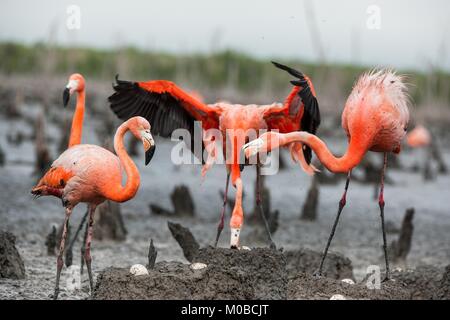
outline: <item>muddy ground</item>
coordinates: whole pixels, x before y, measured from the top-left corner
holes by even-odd
[[[97,299],[212,299],[278,299],[388,299],[402,300],[409,299],[450,299],[448,284],[449,267],[444,274],[437,268],[429,267],[406,271],[396,271],[391,280],[383,281],[378,284],[368,278],[356,283],[351,281],[352,275],[351,265],[342,269],[342,257],[335,255],[330,257],[331,262],[326,269],[334,273],[319,277],[303,268],[321,256],[318,252],[304,250],[294,258],[292,252],[286,254],[279,250],[273,250],[266,248],[256,248],[250,251],[244,250],[239,251],[222,248],[216,249],[211,247],[201,249],[191,265],[178,262],[158,262],[146,275],[132,275],[127,268],[108,268],[99,274],[92,298]],[[203,266],[198,269],[199,262]],[[292,268],[286,268],[289,263]]]
[[[196,281],[180,248],[167,227],[167,217],[150,214],[149,203],[155,203],[166,208],[171,208],[170,194],[176,186],[183,184],[188,187],[194,200],[196,217],[169,217],[170,220],[189,227],[202,247],[213,244],[221,205],[220,190],[224,190],[225,172],[223,165],[216,165],[207,174],[206,179],[202,182],[199,165],[175,165],[169,159],[174,142],[157,138],[157,151],[150,165],[145,168],[142,152],[134,158],[142,174],[141,187],[135,199],[121,205],[125,226],[128,233],[125,241],[94,241],[92,249],[93,269],[96,278],[107,277],[124,281],[124,285],[131,286],[132,277],[126,272],[134,263],[146,264],[150,237],[158,251],[156,268],[162,268],[182,282]],[[56,257],[48,255],[44,240],[54,224],[60,225],[64,217],[60,201],[52,198],[33,199],[29,192],[38,177],[33,175],[34,145],[29,139],[18,145],[9,143],[6,136],[10,133],[21,132],[32,136],[32,124],[22,119],[12,120],[0,115],[0,145],[5,154],[6,162],[0,169],[0,229],[12,232],[16,237],[16,246],[25,264],[25,279],[0,279],[0,299],[47,299],[52,292],[54,284]],[[386,219],[395,227],[400,227],[406,208],[415,207],[413,240],[406,267],[418,271],[424,264],[437,269],[437,285],[441,285],[441,278],[446,266],[450,264],[450,212],[447,205],[450,192],[450,175],[438,175],[435,180],[424,182],[422,175],[408,170],[391,169],[388,173],[394,184],[386,185]],[[306,249],[321,252],[326,242],[344,185],[344,179],[333,185],[320,185],[318,220],[309,222],[299,219],[311,179],[289,160],[288,154],[283,154],[288,167],[277,174],[266,178],[266,185],[270,188],[272,210],[280,210],[279,227],[273,238],[276,244],[286,252]],[[347,202],[330,251],[342,254],[351,261],[354,279],[359,283],[363,280],[370,265],[378,265],[383,269],[382,243],[378,205],[373,199],[373,184],[351,182]],[[329,298],[332,293],[339,293],[336,286],[348,286],[338,280],[326,278],[312,286],[311,272],[292,274],[292,267],[287,263],[285,270],[280,271],[281,283],[286,283],[282,290],[264,285],[264,274],[259,275],[258,289],[240,288],[236,297],[307,298]],[[241,244],[254,248],[267,247],[262,226],[246,222],[241,234]],[[247,217],[253,210],[254,169],[247,167],[243,173],[245,195],[244,208]],[[87,274],[82,275],[82,289],[72,291],[64,289],[68,276],[66,271],[62,277],[61,299],[84,299],[89,297]],[[388,288],[385,294],[377,297],[352,293],[360,287],[345,287],[341,294],[350,298],[403,298],[411,296],[395,283],[397,290],[395,294]],[[103,124],[87,113],[83,140],[87,143],[99,143],[94,132]],[[406,150],[400,156],[400,163],[406,167],[423,162],[423,152]],[[49,119],[47,129],[51,157],[55,156],[60,130]],[[344,135],[324,138],[335,152],[341,152],[345,149]],[[86,209],[85,205],[79,205],[73,213],[71,225],[77,225]],[[212,274],[212,279],[221,283],[226,279],[218,277],[213,262],[203,273]],[[220,247],[226,248],[229,241],[229,231],[226,227],[219,243]],[[37,106],[30,105],[24,111],[28,117],[35,117]],[[80,241],[74,248],[74,265],[79,265]],[[195,297],[219,297],[221,293],[206,291]],[[445,162],[450,165],[450,146],[443,148]],[[135,285],[148,288],[156,284],[148,276],[148,282]],[[244,274],[257,270],[253,265],[242,267]],[[398,238],[398,233],[388,233],[388,243]],[[169,298],[171,293],[162,294],[150,298]],[[239,269],[228,274],[232,279],[239,273]],[[280,262],[281,258],[268,257],[269,261]],[[415,297],[429,296],[420,290]],[[199,282],[206,286],[204,276],[199,276]],[[381,164],[381,157],[374,155],[374,161]],[[257,257],[260,249],[250,251]],[[357,169],[354,175],[362,175]],[[68,116],[73,111],[66,109]],[[234,198],[234,189],[229,194]]]

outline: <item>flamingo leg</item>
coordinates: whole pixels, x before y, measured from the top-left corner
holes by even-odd
[[[85,229],[85,230],[83,238],[83,242],[81,248],[81,257],[80,270],[80,274],[82,275],[84,271],[84,267],[85,259],[84,259],[86,248],[86,243],[88,232],[88,228],[89,224],[87,223],[86,222]],[[86,216],[89,215],[89,206],[86,215]]]
[[[242,182],[241,178],[237,178],[235,183],[236,189],[236,193],[235,204],[230,221],[230,230],[231,234],[230,243],[230,247],[233,249],[239,249],[239,244],[240,232],[242,228],[244,217],[243,218],[242,197]]]
[[[88,273],[90,285],[91,295],[93,291],[93,280],[91,266],[91,262],[92,260],[90,252],[91,252],[91,242],[93,234],[94,215],[96,207],[96,205],[90,204],[89,207],[89,212],[88,231],[86,241],[86,247],[84,257]]]
[[[86,219],[88,215],[88,210],[87,210],[82,219],[77,229],[75,234],[70,243],[66,251],[68,252],[72,251],[74,245],[82,228],[85,223]],[[67,260],[67,258],[65,259]],[[65,262],[67,263],[67,261]]]
[[[336,217],[330,234],[325,248],[323,252],[322,258],[319,267],[318,271],[314,274],[317,276],[321,276],[322,275],[323,265],[327,255],[329,247],[331,243],[335,233],[336,227],[337,227],[340,216],[343,209],[346,204],[346,197],[351,177],[351,169],[348,173],[345,186],[345,189],[341,199],[339,202],[338,212]]]
[[[229,184],[230,176],[230,172],[227,172],[226,184],[224,196],[223,200],[223,204],[220,218],[219,225],[218,223],[216,238],[214,247],[217,247],[218,242],[222,231],[224,227],[224,219],[226,207],[228,199],[227,197],[228,193]]]
[[[67,237],[67,233],[69,222],[70,216],[72,212],[72,208],[70,207],[66,207],[66,214],[61,237],[59,253],[57,259],[57,271],[56,280],[53,298],[55,301],[58,297],[59,293],[59,286],[61,271],[63,267],[64,264],[63,257],[65,246],[65,242]]]
[[[385,279],[382,281],[386,281],[389,280],[390,276],[389,261],[387,251],[387,245],[384,218],[384,209],[385,205],[384,196],[384,183],[385,173],[387,165],[387,153],[384,153],[384,160],[383,167],[381,175],[381,182],[379,198],[379,204],[380,210],[381,222],[383,241],[383,246],[385,261],[386,268],[386,272]]]
[[[260,215],[262,219],[268,236],[269,244],[271,249],[276,250],[276,246],[272,238],[269,226],[264,212],[263,207],[261,196],[261,172],[259,163],[257,163],[256,166],[256,203],[258,207]]]

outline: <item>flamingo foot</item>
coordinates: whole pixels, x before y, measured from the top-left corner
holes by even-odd
[[[314,278],[318,279],[323,277],[322,272],[321,270],[318,270],[314,272],[313,275]]]
[[[240,228],[230,228],[231,232],[230,247],[232,249],[239,249],[239,242],[240,232]]]

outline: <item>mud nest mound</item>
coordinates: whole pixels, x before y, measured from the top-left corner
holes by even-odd
[[[287,299],[287,276],[285,266],[285,259],[281,252],[260,248],[251,251],[207,248],[200,250],[194,262],[206,264],[206,268],[195,270],[189,265],[177,262],[157,262],[154,269],[149,270],[149,275],[134,276],[130,274],[128,269],[108,268],[99,275],[93,296],[94,299]]]
[[[25,278],[25,270],[24,263],[20,255],[15,246],[15,236],[9,232],[0,231],[0,278],[4,278],[21,279]]]
[[[152,300],[175,299],[234,299],[238,300],[259,299],[361,299],[384,300],[427,299],[449,299],[450,265],[444,270],[426,267],[408,271],[397,271],[393,273],[393,280],[382,282],[379,289],[369,289],[365,280],[351,284],[335,278],[313,276],[311,272],[303,272],[305,261],[292,267],[292,257],[281,252],[259,247],[250,251],[240,250],[204,248],[200,249],[192,265],[179,262],[158,262],[153,269],[148,270],[149,274],[136,276],[131,274],[127,268],[108,268],[99,274],[92,299],[137,299]],[[303,255],[294,253],[295,258]],[[194,268],[203,263],[203,267]],[[331,272],[331,277],[336,276]]]
[[[292,300],[305,299],[309,300],[326,299],[330,299],[334,296],[341,295],[341,299],[350,300],[358,299],[383,300],[403,300],[410,299],[410,293],[404,284],[391,280],[381,283],[380,289],[369,289],[364,282],[360,283],[352,284],[330,278],[322,277],[319,278],[307,273],[300,273],[289,280],[287,298]]]
[[[421,300],[428,300],[432,299],[439,300],[445,299],[446,300],[450,299],[450,264],[446,267],[444,272],[439,268],[427,265],[422,265],[413,270],[397,271],[393,272],[392,277],[398,281],[406,285],[410,293],[410,299]]]
[[[287,262],[286,268],[289,275],[294,277],[298,272],[312,274],[316,272],[320,263],[323,253],[303,248],[299,250],[286,251],[284,254],[286,258]],[[341,279],[354,279],[351,260],[346,257],[339,254],[329,252],[324,263],[322,274],[326,277],[338,280]]]

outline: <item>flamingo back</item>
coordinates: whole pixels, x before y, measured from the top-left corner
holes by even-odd
[[[379,152],[392,152],[396,153],[400,152],[400,148],[401,140],[404,138],[409,120],[408,101],[405,83],[403,77],[388,69],[376,70],[363,74],[356,83],[346,103],[342,117],[342,125],[350,140],[352,136],[358,136],[359,143],[366,145],[369,150]]]

